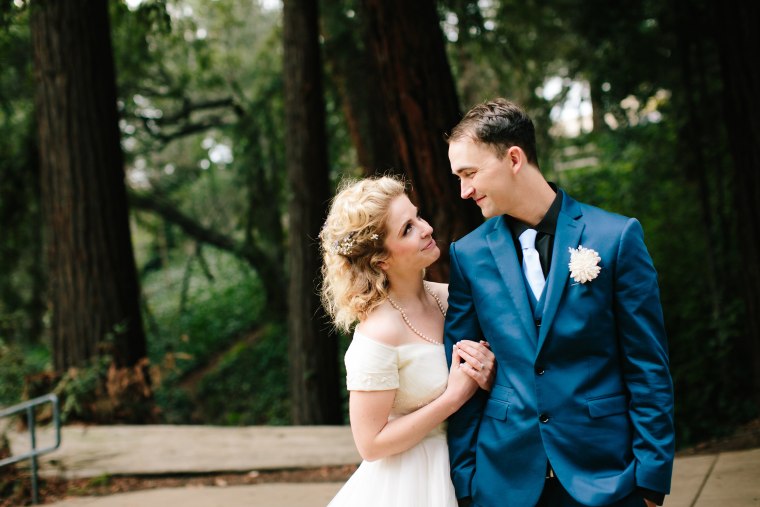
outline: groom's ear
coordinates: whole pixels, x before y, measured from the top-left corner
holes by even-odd
[[[511,146],[506,153],[506,158],[509,164],[510,169],[515,176],[524,166],[527,161],[524,151],[518,146]]]

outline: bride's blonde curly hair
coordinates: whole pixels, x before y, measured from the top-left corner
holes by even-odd
[[[320,235],[322,254],[323,255],[321,297],[323,305],[338,329],[348,332],[354,323],[361,320],[387,297],[387,277],[378,264],[388,258],[384,245],[387,229],[387,221],[390,204],[397,197],[405,194],[406,186],[403,180],[389,176],[357,180],[344,180],[332,201],[328,215]]]

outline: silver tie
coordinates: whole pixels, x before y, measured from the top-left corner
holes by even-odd
[[[545,285],[545,278],[541,267],[539,254],[535,247],[535,241],[537,233],[536,229],[526,229],[519,237],[523,255],[523,270],[536,300],[539,300]]]

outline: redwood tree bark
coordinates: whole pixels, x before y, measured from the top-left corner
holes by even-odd
[[[382,92],[381,97],[388,119],[394,143],[393,148],[400,164],[412,185],[412,194],[422,214],[434,227],[443,255],[430,271],[432,279],[446,280],[448,271],[448,244],[473,229],[483,221],[476,206],[461,199],[458,181],[451,173],[445,136],[461,117],[455,86],[445,51],[445,47],[434,0],[363,0],[361,15],[367,16],[369,43],[376,65]]]
[[[317,0],[285,0],[283,5],[284,65],[284,82],[287,138],[286,143],[286,164],[291,194],[289,206],[289,249],[288,327],[290,354],[290,377],[293,424],[340,424],[342,420],[340,398],[337,337],[328,333],[330,329],[318,298],[316,283],[319,278],[321,262],[317,240],[330,196],[321,60],[319,44]]]
[[[41,188],[49,282],[48,295],[52,313],[51,330],[54,364],[57,371],[85,364],[87,360],[105,352],[112,354],[117,366],[131,366],[146,355],[146,345],[139,305],[139,291],[129,227],[122,152],[119,137],[115,79],[107,4],[107,0],[36,0],[31,5],[30,17],[36,85],[36,104],[41,166]]]
[[[378,70],[367,42],[368,25],[366,16],[347,16],[345,6],[340,3],[327,2],[322,12],[322,32],[324,39],[323,49],[329,74],[337,89],[353,146],[356,151],[358,163],[366,176],[391,173],[403,175],[401,161],[393,149],[394,143],[381,94],[381,87],[377,78]]]

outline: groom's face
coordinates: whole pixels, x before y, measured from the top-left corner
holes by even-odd
[[[511,203],[514,199],[514,176],[511,170],[509,156],[499,159],[494,151],[484,144],[476,142],[468,137],[449,143],[449,157],[453,174],[459,178],[460,182],[461,198],[466,199],[473,199],[480,208],[484,217],[489,218],[502,214],[509,213]]]

